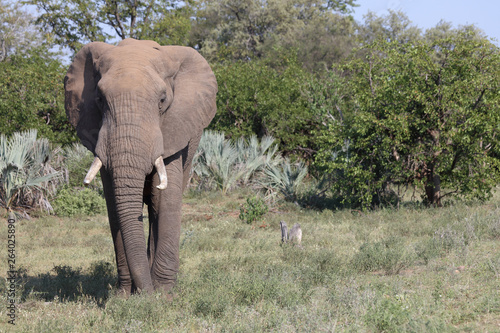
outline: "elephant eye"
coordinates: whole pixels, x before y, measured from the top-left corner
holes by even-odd
[[[160,98],[158,105],[158,107],[160,111],[161,112],[165,111],[166,96],[164,96]]]

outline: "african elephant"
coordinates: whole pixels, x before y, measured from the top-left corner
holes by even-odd
[[[217,85],[215,77],[205,59],[195,49],[178,46],[161,46],[155,42],[126,39],[115,46],[100,42],[93,42],[84,46],[76,55],[65,76],[65,106],[67,115],[83,145],[94,154],[95,159],[84,181],[88,185],[100,170],[103,184],[111,233],[113,238],[118,272],[119,292],[127,296],[134,292],[169,291],[174,285],[179,266],[179,247],[182,194],[188,180],[192,159],[199,143],[202,131],[210,122],[215,114]],[[150,229],[147,245],[142,220],[143,213],[143,203],[147,203]]]

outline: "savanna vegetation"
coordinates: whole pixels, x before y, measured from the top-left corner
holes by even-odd
[[[496,190],[500,181],[499,133],[500,129],[500,53],[497,45],[473,25],[454,27],[444,21],[425,31],[414,25],[404,13],[391,11],[385,17],[370,13],[359,23],[349,16],[356,7],[356,0],[190,1],[155,0],[151,2],[30,0],[39,13],[28,12],[20,3],[0,0],[0,202],[5,220],[9,209],[17,213],[16,234],[18,318],[16,327],[21,331],[85,332],[90,331],[142,332],[171,331],[284,331],[413,332],[498,331],[500,311],[499,277],[500,199]],[[86,189],[81,184],[93,156],[78,141],[65,116],[63,80],[70,57],[89,41],[115,42],[130,37],[195,47],[210,63],[218,80],[217,113],[195,156],[191,181],[185,197],[181,251],[181,274],[173,302],[153,296],[135,296],[126,301],[113,296],[116,280],[113,246],[106,219],[106,209],[99,177]],[[280,220],[303,227],[302,248],[280,243]],[[0,309],[0,331],[11,329],[3,305]],[[6,277],[0,272],[1,302],[6,305]],[[1,272],[7,272],[6,260],[0,261]]]
[[[113,295],[116,279],[113,248],[106,215],[82,215],[71,218],[47,216],[17,222],[18,293],[19,298],[16,330],[24,332],[170,332],[264,332],[268,331],[291,332],[455,332],[459,331],[498,332],[500,304],[498,289],[500,277],[500,255],[498,248],[500,237],[500,199],[497,194],[486,204],[470,203],[437,208],[406,206],[399,209],[381,209],[368,213],[356,211],[308,210],[293,204],[274,205],[262,218],[250,224],[239,218],[240,209],[255,192],[248,190],[237,190],[221,196],[219,192],[200,192],[191,190],[185,196],[180,256],[181,260],[180,274],[172,303],[155,296],[136,296],[124,300]],[[303,231],[302,247],[281,246],[279,220],[300,224]],[[12,329],[7,322],[6,307],[0,308],[0,330]],[[1,272],[7,271],[6,260],[1,260]],[[0,302],[6,305],[6,295],[1,292]]]

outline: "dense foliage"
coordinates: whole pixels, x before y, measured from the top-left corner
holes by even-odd
[[[196,9],[196,17],[192,32],[192,43],[200,48],[201,53],[209,59],[213,61],[223,58],[242,60],[255,60],[259,58],[272,58],[279,55],[284,50],[296,49],[300,62],[310,69],[324,69],[348,53],[354,42],[352,35],[354,31],[354,22],[350,16],[342,15],[351,12],[354,5],[354,0],[337,0],[333,1],[317,0],[273,0],[269,1],[255,0],[241,1],[227,0],[217,1],[200,1]]]
[[[53,203],[53,207],[55,215],[70,217],[78,215],[86,216],[106,214],[106,202],[102,195],[88,188],[80,189],[64,187],[58,193]]]
[[[420,43],[402,44],[395,42],[378,41],[360,49],[367,57],[354,59],[339,68],[346,76],[347,93],[344,98],[344,119],[332,121],[328,130],[323,132],[324,145],[316,160],[333,177],[332,188],[350,205],[368,207],[382,202],[389,192],[396,195],[399,201],[408,187],[421,188],[425,202],[438,206],[442,204],[442,198],[452,194],[465,197],[483,199],[489,196],[493,187],[500,181],[500,164],[498,159],[500,120],[499,99],[500,79],[498,75],[500,56],[498,49],[487,41],[476,36],[465,35],[439,40],[434,43]]]
[[[68,47],[74,51],[78,51],[83,44],[94,41],[107,41],[118,38],[154,39],[158,42],[180,44],[186,42],[186,37],[190,30],[190,18],[189,1],[185,1],[186,6],[179,6],[179,1],[155,0],[147,2],[137,1],[126,1],[72,0],[68,1],[52,0],[30,0],[26,2],[36,6],[41,13],[37,20],[44,30],[49,33],[57,44]]]
[[[31,0],[40,13],[34,25],[21,6],[0,1],[0,41],[2,48],[0,55],[0,131],[5,134],[36,127],[40,136],[63,145],[76,141],[74,131],[65,119],[63,107],[63,80],[65,68],[49,50],[54,43],[73,52],[89,41],[104,41],[114,43],[125,38],[152,39],[162,44],[180,44],[194,47],[210,61],[218,81],[217,113],[209,128],[225,134],[209,152],[201,150],[197,158],[214,159],[205,167],[199,163],[194,178],[211,182],[198,184],[199,188],[219,188],[225,193],[233,187],[247,185],[250,163],[242,162],[248,152],[244,138],[257,141],[272,135],[282,156],[289,158],[285,163],[273,165],[260,186],[294,201],[297,189],[292,178],[298,176],[314,186],[310,191],[311,198],[330,196],[329,201],[353,207],[371,207],[389,203],[398,205],[401,200],[421,199],[428,204],[441,205],[444,197],[457,197],[486,199],[499,181],[498,118],[498,50],[481,31],[472,25],[455,27],[444,21],[425,31],[414,25],[404,13],[390,10],[387,15],[366,14],[363,22],[355,22],[350,15],[357,5],[355,0],[279,0],[265,1],[255,0],[179,1],[159,0],[144,2],[85,0],[81,1]],[[79,175],[84,172],[88,157],[84,157],[85,162],[71,158],[79,168],[67,167]],[[278,175],[292,181],[286,184],[272,179]],[[329,183],[332,191],[327,192],[325,185]]]
[[[259,137],[268,135],[278,139],[280,148],[286,155],[292,153],[296,155],[311,156],[315,145],[314,137],[309,134],[318,127],[321,119],[311,114],[307,93],[307,83],[313,78],[292,58],[282,58],[278,68],[274,68],[264,61],[257,61],[245,62],[241,61],[224,63],[215,67],[215,71],[219,87],[217,99],[217,113],[209,128],[225,132],[228,137],[235,139],[242,136],[249,136],[256,133]]]
[[[13,55],[0,63],[0,110],[0,132],[9,135],[15,132],[31,129],[37,129],[40,136],[47,138],[52,142],[64,144],[75,141],[76,136],[66,117],[64,107],[64,99],[63,80],[65,73],[65,69],[58,60],[53,58],[46,48],[41,47],[27,52]]]

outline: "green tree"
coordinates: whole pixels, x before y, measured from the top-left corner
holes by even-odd
[[[192,32],[192,43],[198,45],[202,54],[210,59],[226,58],[244,60],[275,56],[283,50],[295,49],[300,62],[313,69],[325,65],[330,66],[333,61],[345,55],[351,48],[351,37],[354,31],[353,20],[349,16],[341,15],[349,13],[355,5],[353,0],[339,0],[335,1],[315,0],[302,0],[298,1],[284,0],[273,0],[269,1],[257,0],[244,1],[238,0],[220,0],[216,1],[202,1],[198,4],[195,21]]]
[[[423,37],[427,42],[432,43],[439,42],[447,38],[457,37],[464,34],[470,38],[474,38],[479,40],[487,38],[483,31],[477,27],[473,25],[462,25],[455,28],[451,23],[442,20],[433,27],[428,29],[424,32]]]
[[[11,3],[5,0],[0,0],[0,62],[5,60],[9,56],[18,52],[23,52],[28,49],[38,47],[42,44],[43,39],[36,26],[31,23],[33,16],[24,10],[19,3]]]
[[[26,53],[13,55],[0,63],[0,110],[0,132],[7,135],[34,128],[38,130],[39,135],[48,139],[53,142],[64,144],[75,141],[76,137],[72,128],[67,120],[64,109],[64,97],[63,80],[65,73],[65,69],[60,62],[54,59],[45,47],[30,50]]]
[[[382,16],[378,16],[371,11],[364,15],[364,22],[358,25],[358,34],[361,43],[365,45],[373,42],[378,39],[383,39],[389,41],[397,41],[401,43],[407,43],[422,39],[421,29],[414,25],[412,23],[406,14],[400,11],[389,10],[389,14]]]
[[[229,138],[236,139],[243,136],[248,137],[255,133],[259,138],[266,136],[275,137],[281,151],[285,154],[292,154],[310,158],[315,150],[315,140],[311,133],[318,128],[321,119],[310,113],[308,97],[306,93],[308,83],[312,76],[304,70],[293,57],[284,57],[280,63],[279,68],[273,68],[267,65],[265,60],[229,62],[214,67],[219,87],[217,98],[217,113],[210,126],[211,129],[224,132]],[[279,62],[275,61],[274,66]]]
[[[83,44],[93,41],[113,41],[117,39],[124,39],[130,37],[138,39],[152,39],[162,44],[187,44],[187,38],[190,28],[190,1],[176,1],[162,0],[140,1],[108,0],[28,0],[27,3],[35,5],[41,13],[37,20],[47,32],[51,33],[56,44],[69,47],[75,52],[79,50]]]
[[[316,159],[317,164],[333,176],[333,190],[343,198],[345,204],[368,207],[381,201],[390,188],[406,188],[414,186],[422,190],[423,201],[439,207],[444,197],[453,195],[462,197],[485,199],[490,195],[492,189],[500,180],[500,163],[498,157],[500,127],[499,82],[500,54],[498,48],[485,39],[463,34],[430,43],[417,42],[404,44],[397,42],[378,41],[364,47],[361,51],[367,57],[354,59],[339,68],[346,76],[346,92],[343,102],[344,120],[331,120],[328,131],[323,131],[322,148]],[[442,57],[436,57],[437,52],[441,53]]]

